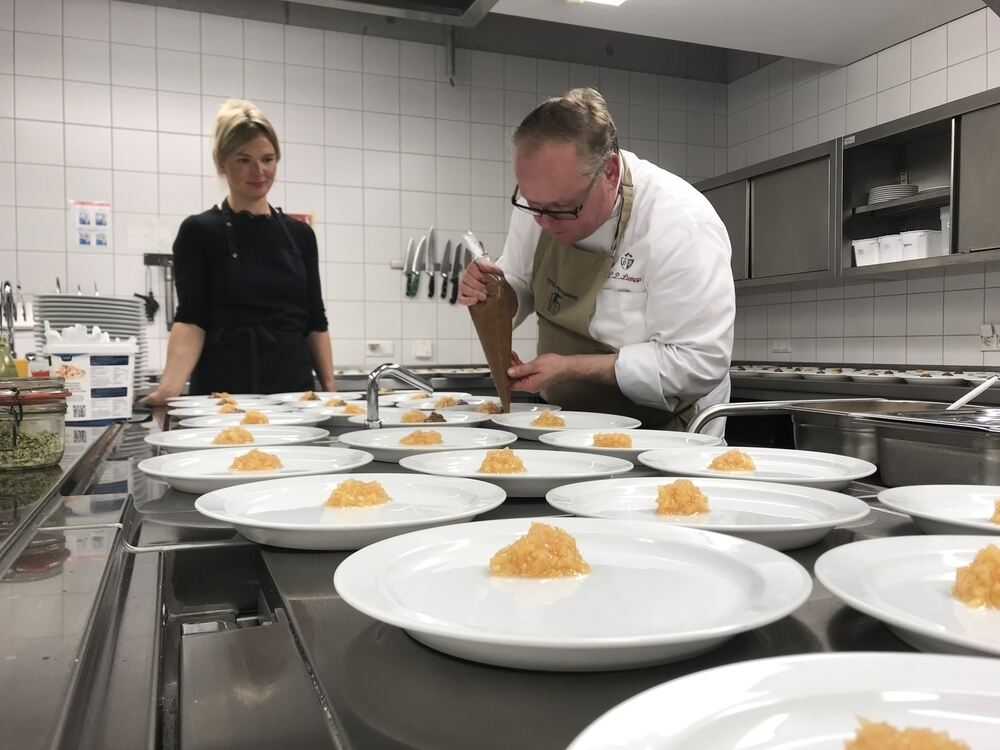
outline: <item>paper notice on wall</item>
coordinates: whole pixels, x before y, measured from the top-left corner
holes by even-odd
[[[169,218],[128,216],[126,220],[126,247],[133,252],[170,252],[177,232],[178,220]]]
[[[69,200],[69,247],[84,249],[102,248],[111,250],[112,245],[112,238],[111,205],[110,201],[77,200]]]

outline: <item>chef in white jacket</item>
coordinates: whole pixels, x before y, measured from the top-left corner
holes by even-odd
[[[730,244],[725,227],[708,201],[684,180],[618,147],[615,127],[602,96],[594,89],[575,89],[536,107],[515,131],[513,214],[502,257],[494,264],[482,259],[469,265],[461,279],[459,300],[468,306],[485,299],[484,273],[504,277],[517,295],[516,326],[534,311],[538,321],[538,357],[526,363],[515,357],[509,372],[514,389],[541,393],[546,400],[569,408],[634,415],[646,426],[682,429],[696,413],[709,405],[729,401],[729,379],[736,297],[730,267]],[[715,420],[706,431],[722,432],[722,420]]]

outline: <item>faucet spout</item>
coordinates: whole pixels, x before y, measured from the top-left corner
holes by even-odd
[[[434,389],[430,382],[398,364],[392,363],[386,363],[377,367],[369,373],[367,388],[367,414],[365,425],[367,429],[377,429],[382,427],[382,423],[379,417],[378,393],[380,380],[385,374],[390,373],[396,378],[416,388],[432,393]]]

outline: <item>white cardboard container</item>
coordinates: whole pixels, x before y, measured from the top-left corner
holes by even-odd
[[[903,253],[901,236],[898,234],[893,235],[886,235],[879,238],[880,246],[880,254],[881,262],[885,263],[890,262],[897,262],[903,260]]]
[[[947,250],[942,247],[942,232],[938,230],[919,230],[901,233],[900,237],[902,241],[903,259],[908,260],[934,257],[947,254]]]
[[[880,247],[880,238],[871,238],[851,241],[854,252],[856,267],[864,266],[876,264],[882,262]]]
[[[48,344],[45,349],[49,357],[49,370],[52,376],[65,378],[65,388],[72,394],[67,401],[66,423],[106,423],[131,417],[133,400],[133,374],[137,347],[134,341],[109,343],[87,342]]]

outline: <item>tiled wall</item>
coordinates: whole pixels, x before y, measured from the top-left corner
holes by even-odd
[[[985,8],[839,69],[785,58],[728,85],[728,164],[731,170],[838,137],[992,88],[1000,86],[1000,17]],[[739,293],[734,359],[781,360],[968,365],[1000,365],[997,354],[978,351],[980,324],[1000,321],[1000,272],[980,267],[929,272],[911,272],[908,277],[814,284],[793,291]],[[775,339],[791,338],[791,355],[771,353]]]
[[[439,46],[266,23],[108,0],[0,0],[0,278],[18,278],[27,293],[52,291],[58,275],[66,288],[129,294],[147,289],[141,252],[157,248],[128,246],[129,224],[159,217],[176,225],[186,215],[202,211],[226,195],[209,160],[209,137],[218,105],[229,96],[252,98],[276,124],[285,152],[271,201],[293,212],[314,213],[336,362],[367,365],[387,358],[365,358],[366,340],[392,340],[395,358],[414,363],[413,341],[431,340],[435,362],[482,360],[466,310],[439,300],[404,298],[401,272],[389,268],[390,261],[401,257],[406,238],[436,224],[447,238],[471,227],[495,255],[503,245],[511,189],[509,131],[541,98],[578,85],[597,85],[609,100],[625,146],[694,181],[727,171],[726,85],[514,56],[458,50],[456,86],[445,83],[443,49]],[[112,249],[67,249],[66,200],[75,198],[113,200],[114,232]],[[160,318],[150,328],[152,366],[159,366],[167,331]],[[530,320],[514,334],[521,355],[534,353],[535,326]]]

